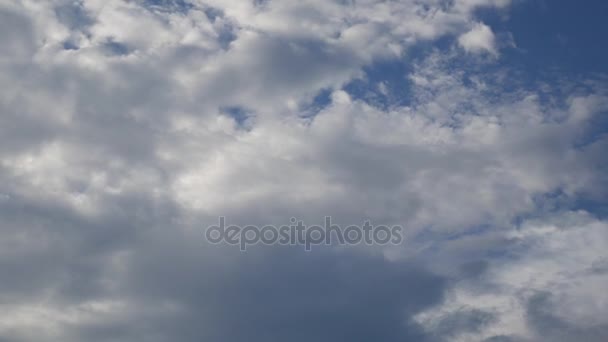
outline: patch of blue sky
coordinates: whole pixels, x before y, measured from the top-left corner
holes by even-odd
[[[574,201],[571,206],[571,210],[575,211],[582,210],[588,212],[598,219],[603,220],[608,219],[608,202],[605,200],[595,198],[585,197],[580,196]]]
[[[300,113],[300,117],[306,119],[312,119],[322,110],[331,104],[331,95],[333,90],[330,88],[324,88],[315,95],[310,103],[306,103],[301,106],[298,111]]]
[[[517,48],[504,51],[503,62],[512,66],[520,68],[526,71],[528,77],[542,77],[545,72],[556,71],[570,75],[587,75],[601,72],[608,73],[608,44],[604,43],[608,28],[606,21],[608,14],[608,2],[601,0],[588,0],[583,2],[560,0],[531,0],[529,1],[516,1],[510,10],[508,16],[489,9],[481,9],[476,13],[479,19],[490,26],[496,32],[508,32],[512,33]]]
[[[409,77],[413,71],[416,63],[436,50],[448,50],[453,42],[453,38],[447,37],[430,42],[422,42],[408,49],[400,58],[386,59],[380,59],[362,69],[363,76],[353,80],[345,85],[343,88],[352,98],[364,101],[373,106],[383,110],[387,110],[392,107],[405,106],[410,105],[413,99],[411,90],[412,83]]]
[[[238,128],[246,130],[250,128],[250,122],[253,117],[253,113],[249,110],[243,107],[239,106],[228,106],[220,108],[220,113],[233,119],[236,124]]]
[[[79,48],[79,46],[73,42],[69,41],[65,41],[62,46],[64,50],[78,50]]]
[[[103,45],[104,50],[108,53],[112,55],[122,56],[127,55],[131,52],[131,49],[125,44],[111,40],[106,41]]]
[[[364,101],[373,106],[385,110],[392,106],[406,105],[409,101],[411,83],[408,78],[411,65],[403,60],[382,60],[363,68],[363,77],[355,79],[344,86],[343,90],[347,92],[352,98]]]

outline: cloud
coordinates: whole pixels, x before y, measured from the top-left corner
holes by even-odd
[[[21,341],[200,341],[377,339],[391,341],[533,341],[553,328],[569,337],[600,338],[605,336],[605,307],[601,306],[606,224],[600,210],[580,203],[603,203],[606,195],[607,141],[600,122],[608,106],[606,83],[599,74],[583,79],[560,75],[536,82],[522,77],[517,67],[470,55],[482,52],[498,55],[494,34],[477,16],[478,9],[507,11],[510,1],[216,1],[22,0],[0,4],[0,256],[0,340]],[[401,224],[408,230],[404,244],[387,248],[326,246],[311,254],[293,247],[257,246],[244,255],[237,250],[205,244],[203,231],[222,214],[236,224],[282,224],[294,216],[314,225],[330,214],[338,224]]]
[[[487,52],[494,55],[498,54],[496,46],[496,38],[491,28],[483,23],[475,23],[471,30],[459,36],[458,41],[459,44],[465,51],[473,53],[483,52]]]
[[[482,340],[493,336],[512,335],[526,341],[543,341],[549,336],[557,340],[569,341],[577,337],[592,341],[605,339],[607,323],[602,288],[607,281],[605,273],[594,272],[592,266],[602,262],[604,245],[607,241],[606,222],[595,219],[586,212],[569,212],[527,221],[522,225],[503,232],[506,238],[500,248],[502,257],[493,258],[481,277],[463,281],[451,290],[443,304],[417,316],[418,322],[431,329],[454,316],[465,306],[468,310],[487,312],[493,319],[480,329],[464,331],[452,340]]]

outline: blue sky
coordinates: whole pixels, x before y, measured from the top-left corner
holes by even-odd
[[[521,56],[514,54],[507,62],[516,63],[526,67],[529,72],[535,70],[546,72],[554,71],[575,76],[590,75],[607,71],[605,61],[608,56],[608,48],[600,42],[606,31],[605,15],[608,11],[608,5],[602,1],[588,1],[583,5],[570,1],[536,1],[523,1],[513,6],[506,19],[491,13],[483,13],[479,16],[497,30],[511,32],[516,37]]]
[[[604,1],[478,0],[280,0],[257,1],[241,0],[8,0],[0,2],[0,205],[0,341],[98,342],[173,341],[362,341],[472,342],[608,341],[608,157],[608,48],[604,42],[608,6]],[[237,226],[285,225],[297,218],[307,225],[322,224],[327,216],[338,226],[371,224],[403,227],[403,238],[392,244],[364,243],[315,245],[307,252],[304,244],[252,243],[247,250],[206,240],[206,232],[220,217]]]

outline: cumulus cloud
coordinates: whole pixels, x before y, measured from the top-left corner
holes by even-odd
[[[495,35],[490,27],[482,23],[475,23],[471,30],[461,35],[458,39],[458,43],[465,51],[474,53],[481,52],[488,52],[495,55],[497,54]]]
[[[464,341],[539,340],[553,330],[554,338],[600,340],[606,338],[605,272],[606,221],[597,207],[606,199],[606,137],[598,124],[608,108],[608,91],[601,75],[583,80],[557,76],[555,80],[526,83],[514,68],[471,56],[482,51],[499,56],[494,32],[475,15],[479,9],[507,11],[510,0],[394,1],[90,0],[68,1],[10,0],[0,4],[0,243],[0,341],[192,341],[309,340]],[[408,234],[400,246],[325,246],[310,254],[297,247],[256,246],[245,255],[231,248],[204,243],[204,229],[223,215],[236,224],[283,224],[293,216],[315,225],[328,215],[344,226],[370,220],[377,224],[402,225]]]
[[[446,300],[442,305],[418,315],[416,319],[432,331],[466,308],[475,312],[485,312],[493,318],[479,328],[460,332],[450,330],[452,341],[478,341],[510,335],[514,340],[539,341],[545,340],[549,336],[556,341],[569,341],[579,338],[589,341],[602,341],[606,336],[608,322],[604,319],[606,315],[605,296],[600,290],[607,282],[606,274],[593,267],[603,262],[605,245],[608,239],[606,222],[594,218],[585,212],[569,212],[549,215],[545,217],[527,221],[520,226],[502,232],[505,243],[500,248],[506,257],[493,260],[483,271],[480,277],[473,279],[466,279],[450,290]]]

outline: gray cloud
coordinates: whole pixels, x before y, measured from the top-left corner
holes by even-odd
[[[537,336],[537,340],[543,340],[550,338],[555,341],[571,341],[579,339],[592,342],[597,341],[604,341],[608,333],[608,325],[604,324],[600,325],[578,326],[556,316],[551,312],[550,293],[537,293],[528,301],[526,310],[528,323],[534,330]]]

